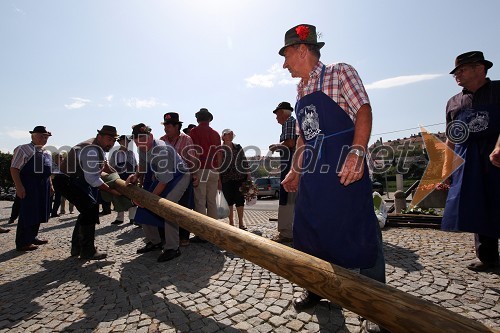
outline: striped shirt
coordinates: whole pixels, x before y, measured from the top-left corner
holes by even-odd
[[[282,131],[280,137],[280,142],[282,142],[289,139],[294,139],[294,141],[297,137],[296,130],[296,119],[292,116],[291,116],[283,123],[282,127]]]
[[[51,154],[48,150],[44,150],[36,146],[31,142],[31,143],[21,145],[15,148],[13,153],[13,157],[11,163],[11,167],[16,169],[21,170],[24,166],[34,155],[36,151],[40,152],[41,151],[43,152],[45,160],[52,160]]]
[[[185,162],[189,162],[191,157],[195,156],[192,137],[181,132],[178,137],[172,140],[168,139],[167,135],[162,136],[160,139],[173,146],[178,154],[182,157]]]
[[[356,115],[359,109],[365,104],[370,104],[369,99],[362,82],[356,70],[350,65],[342,63],[327,65],[325,72],[322,91],[336,102],[348,115],[352,119],[355,124],[356,121]],[[320,80],[323,64],[319,60],[309,75],[309,80],[306,85],[302,78],[297,87],[298,92],[297,99],[298,100],[307,95],[320,90]]]

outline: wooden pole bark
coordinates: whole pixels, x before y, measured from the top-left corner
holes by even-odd
[[[386,328],[392,332],[454,332],[494,332],[493,330],[478,322],[416,297],[343,268],[281,244],[231,226],[181,206],[152,194],[136,186],[127,186],[123,180],[119,179],[109,185],[156,214],[176,223],[195,234],[226,250],[234,253],[309,290]]]

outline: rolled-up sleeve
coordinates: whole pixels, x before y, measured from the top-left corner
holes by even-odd
[[[99,157],[101,153],[96,146],[87,146],[79,151],[79,157],[80,165],[83,171],[85,180],[87,183],[93,187],[98,187],[105,183],[103,181],[101,178],[101,173],[103,165],[102,161]]]

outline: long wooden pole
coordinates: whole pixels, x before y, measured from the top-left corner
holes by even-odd
[[[494,332],[493,330],[478,322],[416,297],[343,268],[270,240],[228,225],[159,197],[135,186],[127,186],[123,180],[118,179],[110,186],[158,215],[175,223],[223,249],[230,251],[252,262],[328,299],[333,302],[387,328],[392,332]]]

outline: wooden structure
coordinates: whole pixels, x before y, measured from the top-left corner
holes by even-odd
[[[144,207],[207,240],[221,248],[234,253],[256,264],[322,296],[335,303],[385,327],[392,332],[494,332],[489,328],[478,322],[396,289],[289,247],[228,225],[173,203],[132,185],[126,186],[125,182],[118,178],[111,186]]]

